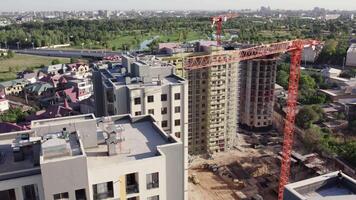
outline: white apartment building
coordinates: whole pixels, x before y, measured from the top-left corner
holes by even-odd
[[[305,47],[303,50],[302,57],[302,61],[305,62],[314,63],[317,59],[321,52],[323,48],[323,45],[319,45],[317,46]]]
[[[1,200],[100,200],[183,200],[187,199],[187,180],[185,168],[186,164],[183,145],[178,138],[165,133],[151,116],[145,116],[131,117],[131,115],[125,115],[97,118],[92,114],[53,119],[33,121],[31,130],[4,134],[0,135],[0,195]]]
[[[94,90],[97,116],[104,116],[122,114],[130,114],[134,116],[145,115],[152,115],[155,119],[167,133],[173,134],[180,139],[187,133],[188,103],[188,82],[174,74],[174,66],[161,61],[153,57],[137,58],[130,56],[123,56],[123,60],[122,65],[117,66],[110,69],[94,69],[93,75],[94,79]]]
[[[354,44],[352,44],[349,48],[347,52],[346,65],[352,67],[356,67],[356,43]]]

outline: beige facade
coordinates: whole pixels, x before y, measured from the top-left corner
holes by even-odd
[[[238,98],[238,88],[239,66],[236,62],[232,64],[221,65],[197,70],[188,71],[189,87],[189,127],[188,131],[189,149],[189,154],[199,154],[212,153],[229,150],[234,145],[237,128]]]

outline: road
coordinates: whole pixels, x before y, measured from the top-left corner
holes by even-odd
[[[69,57],[67,58],[76,57],[87,58],[100,59],[106,56],[119,55],[122,53],[120,52],[107,51],[97,50],[64,50],[44,49],[25,49],[21,50],[15,50],[16,53],[23,54],[37,55],[42,56],[61,57]]]

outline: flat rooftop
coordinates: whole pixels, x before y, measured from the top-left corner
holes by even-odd
[[[39,157],[39,154],[33,153],[27,147],[24,153],[22,161],[15,161],[15,155],[13,149],[14,142],[16,137],[20,132],[15,133],[7,134],[0,134],[0,181],[18,177],[32,175],[40,173],[40,169],[39,164],[35,164],[34,159],[35,155]],[[30,142],[40,139],[38,138],[32,138]],[[27,146],[24,143],[23,146]]]
[[[356,200],[356,181],[346,175],[342,173],[336,172],[327,174],[295,183],[287,184],[286,189],[300,199],[307,200],[341,199],[346,200]]]
[[[85,152],[87,156],[89,165],[101,165],[104,163],[116,163],[125,162],[142,159],[153,157],[160,155],[157,149],[157,146],[173,143],[168,138],[168,136],[154,125],[151,120],[145,120],[145,116],[144,118],[135,122],[128,119],[124,117],[120,119],[115,120],[115,117],[113,120],[114,126],[119,127],[122,131],[116,136],[124,140],[116,145],[116,149],[117,155],[109,156],[107,154],[107,147],[106,143],[101,143],[98,147],[85,149]],[[105,132],[99,129],[98,130],[98,138],[102,138],[102,142],[105,137]]]

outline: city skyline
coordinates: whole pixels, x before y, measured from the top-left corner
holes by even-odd
[[[193,1],[185,0],[179,0],[174,2],[161,0],[153,0],[148,4],[143,0],[132,0],[128,2],[121,0],[105,0],[92,2],[88,2],[84,0],[77,0],[71,1],[67,0],[57,1],[35,0],[27,1],[29,0],[20,0],[16,1],[10,0],[3,0],[1,11],[54,11],[77,10],[97,10],[101,9],[114,10],[129,10],[133,9],[142,10],[225,10],[229,9],[233,10],[244,9],[257,9],[263,6],[269,6],[273,9],[289,9],[298,10],[302,9],[309,10],[315,7],[320,7],[333,10],[335,9],[340,10],[356,10],[352,1],[343,0],[339,1],[333,0],[303,0],[286,2],[282,0],[239,0],[235,1],[227,0],[220,1],[208,0]]]

